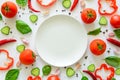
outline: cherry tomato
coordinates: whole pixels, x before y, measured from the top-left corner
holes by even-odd
[[[95,21],[96,17],[96,13],[94,9],[89,8],[85,8],[82,12],[81,15],[81,19],[82,19],[84,23],[89,24]]]
[[[97,39],[93,40],[90,44],[90,48],[91,52],[95,55],[100,55],[104,53],[106,49],[106,44],[103,40],[99,39]]]
[[[6,1],[8,2],[3,3],[1,7],[1,11],[4,16],[8,18],[10,18],[14,17],[17,13],[18,10],[16,4],[10,1]]]
[[[32,50],[28,49],[27,49],[22,52],[20,54],[19,58],[21,63],[26,64],[24,65],[29,65],[33,63],[34,62],[36,57],[33,52]]]
[[[41,80],[41,77],[40,76],[36,76],[33,80]]]
[[[57,75],[52,75],[48,77],[47,80],[60,80],[59,76]]]
[[[30,76],[26,79],[29,80],[33,80],[32,76]]]
[[[120,15],[113,15],[110,20],[110,24],[111,24],[113,28],[120,28]]]

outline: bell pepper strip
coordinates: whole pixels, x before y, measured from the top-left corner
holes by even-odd
[[[74,0],[72,5],[70,11],[73,11],[77,5],[79,0]]]
[[[107,38],[107,42],[108,41],[113,44],[119,47],[120,47],[120,41],[117,40],[112,38]]]
[[[28,5],[29,9],[30,9],[35,12],[41,12],[37,10],[36,10],[32,7],[31,0],[28,0]]]
[[[52,0],[47,4],[43,4],[43,0],[35,0],[43,7],[49,7],[53,5],[57,0]]]
[[[95,77],[98,78],[100,79],[98,80],[103,80],[102,77],[98,74],[98,70],[99,71],[103,69],[106,71],[110,71],[111,72],[110,75],[107,76],[107,79],[104,80],[110,80],[114,77],[115,71],[113,67],[109,67],[105,64],[101,64],[100,68],[97,68],[95,71]]]
[[[4,45],[4,44],[12,42],[16,42],[16,39],[4,39],[0,40],[0,46]]]
[[[0,54],[3,53],[7,55],[7,57],[10,61],[9,63],[8,61],[5,67],[0,66],[0,70],[6,70],[10,68],[13,64],[14,62],[14,60],[11,56],[10,58],[8,51],[3,49],[0,49]]]
[[[93,80],[97,80],[97,79],[93,73],[87,70],[84,70],[82,71],[88,74],[92,77]]]
[[[116,4],[116,0],[105,0],[105,1],[110,3],[110,7],[113,8],[113,11],[109,12],[107,12],[104,10],[103,12],[101,11],[102,7],[101,1],[103,0],[98,0],[98,6],[99,4],[98,10],[99,14],[104,15],[111,15],[115,13],[118,9],[118,6]]]

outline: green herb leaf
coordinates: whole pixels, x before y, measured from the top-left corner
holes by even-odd
[[[120,39],[120,29],[116,29],[115,31],[114,29],[114,32],[116,36],[116,37]]]
[[[120,58],[116,56],[108,56],[110,57],[106,57],[105,60],[105,61],[107,64],[116,68],[119,68],[120,66]]]
[[[19,69],[12,69],[8,71],[6,75],[5,80],[17,80],[19,73]]]
[[[23,7],[27,5],[27,0],[16,0],[16,2],[18,5]]]
[[[102,28],[98,28],[92,31],[88,32],[88,35],[98,35],[100,33],[101,29]]]
[[[0,13],[0,20],[2,20],[2,15]]]
[[[99,21],[99,24],[102,25],[107,25],[108,21],[107,21],[106,17],[102,16]]]
[[[28,24],[27,25],[24,21],[20,20],[16,20],[16,26],[17,30],[23,34],[26,34],[32,31]]]

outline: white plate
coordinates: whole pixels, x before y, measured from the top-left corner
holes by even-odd
[[[84,54],[87,47],[87,34],[85,29],[84,26],[81,26],[80,22],[73,18],[69,16],[65,15],[55,15],[51,17],[50,17],[43,22],[38,29],[37,33],[36,34],[35,42],[35,46],[40,56],[43,60],[49,64],[54,65],[52,66],[62,67],[71,65],[78,61]]]

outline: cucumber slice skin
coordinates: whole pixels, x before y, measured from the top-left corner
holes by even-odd
[[[68,67],[66,71],[66,75],[69,77],[70,77],[74,76],[75,72],[73,69],[74,68]]]
[[[21,44],[22,45],[18,45],[16,49],[17,49],[17,51],[21,53],[21,52],[25,50],[25,45]]]
[[[5,27],[1,28],[1,33],[7,35],[9,35],[10,31],[10,27],[8,26],[3,26]]]
[[[91,72],[94,72],[95,70],[95,65],[94,64],[90,64],[87,69]]]
[[[115,71],[116,76],[117,75],[120,75],[120,68],[117,68]]]
[[[36,67],[31,70],[31,74],[34,76],[39,76],[40,74],[40,69],[37,67]]]
[[[71,0],[63,0],[62,4],[64,8],[69,9],[71,5]]]
[[[105,18],[107,17],[102,16],[99,21],[99,24],[102,25],[107,25],[108,23],[107,19]]]
[[[34,14],[32,14],[32,16],[31,14],[29,18],[32,23],[34,23],[38,20],[38,16]]]

